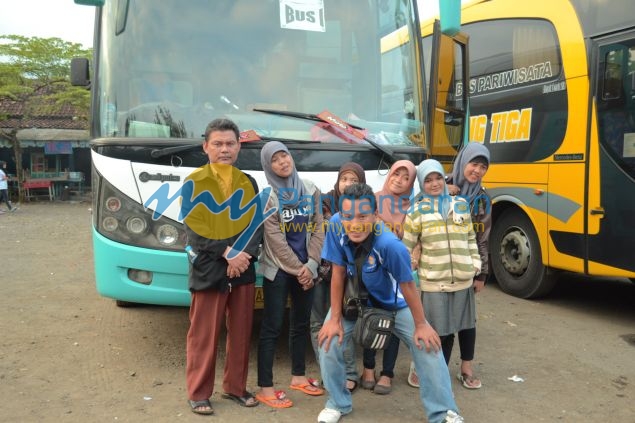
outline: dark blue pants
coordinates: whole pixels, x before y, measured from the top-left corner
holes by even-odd
[[[383,351],[382,369],[380,373],[381,376],[386,376],[390,378],[394,378],[394,368],[396,363],[399,350],[399,338],[393,334],[390,338],[388,346]],[[364,349],[363,354],[363,362],[364,368],[371,369],[375,369],[375,358],[377,351],[369,349]]]
[[[291,305],[289,319],[289,346],[291,358],[291,374],[295,376],[305,376],[305,357],[310,328],[310,318],[314,293],[314,288],[304,291],[298,281],[296,277],[280,270],[273,281],[264,278],[263,289],[264,310],[259,339],[258,356],[258,387],[273,387],[273,364],[277,342],[284,322],[284,315],[288,296],[291,295]]]

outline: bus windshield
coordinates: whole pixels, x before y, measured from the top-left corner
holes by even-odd
[[[415,53],[406,23],[412,10],[408,1],[380,2],[372,0],[187,0],[161,0],[160,6],[151,6],[140,0],[109,0],[103,7],[99,31],[97,76],[94,131],[98,137],[159,138],[199,138],[208,122],[218,116],[228,116],[244,130],[253,129],[261,136],[310,142],[365,143],[363,139],[344,137],[311,119],[298,119],[298,114],[318,114],[325,110],[364,130],[365,136],[377,144],[424,147],[424,112],[413,58]],[[289,113],[261,113],[253,109],[293,112]]]

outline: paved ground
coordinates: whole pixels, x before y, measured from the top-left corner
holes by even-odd
[[[184,385],[184,342],[188,324],[187,309],[161,307],[117,308],[112,300],[99,297],[94,289],[89,204],[49,203],[24,204],[18,212],[0,215],[1,275],[0,280],[0,394],[0,422],[138,422],[211,421],[240,423],[253,422],[313,422],[323,406],[323,398],[307,398],[294,391],[288,394],[297,403],[292,409],[275,411],[262,405],[254,409],[245,409],[214,395],[215,417],[194,416],[187,407]],[[566,277],[549,299],[529,301],[508,297],[493,283],[478,297],[477,371],[484,383],[480,391],[466,391],[455,380],[453,386],[458,403],[467,422],[635,422],[635,286],[628,281]],[[416,391],[406,385],[409,356],[402,346],[392,394],[383,398],[362,390],[354,394],[355,411],[344,422],[372,422],[425,421]],[[285,341],[280,341],[275,371],[277,387],[287,387],[289,364]],[[250,389],[255,389],[255,342],[249,379]],[[307,353],[310,375],[318,375],[311,352]],[[456,355],[449,366],[453,375],[458,370]],[[517,374],[525,382],[513,382],[507,379]],[[254,328],[254,341],[259,328],[258,320]]]

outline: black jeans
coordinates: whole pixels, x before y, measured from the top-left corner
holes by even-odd
[[[273,364],[277,341],[279,337],[284,320],[284,315],[288,296],[291,295],[291,304],[289,322],[289,346],[292,366],[291,374],[295,376],[305,376],[305,357],[310,328],[310,318],[314,293],[314,288],[304,291],[295,276],[279,270],[273,281],[264,278],[263,287],[263,295],[264,305],[263,316],[259,338],[258,355],[258,387],[273,387]]]
[[[399,350],[399,345],[400,341],[398,337],[393,334],[390,338],[387,348],[383,350],[382,369],[380,373],[381,376],[386,376],[392,379],[394,376],[394,368],[396,363]],[[363,364],[364,368],[371,369],[375,369],[375,357],[378,350],[364,349],[363,354]]]

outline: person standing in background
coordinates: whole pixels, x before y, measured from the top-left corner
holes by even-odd
[[[403,224],[411,204],[410,198],[416,177],[416,169],[414,164],[408,160],[399,160],[392,165],[381,190],[375,193],[378,216],[395,235],[401,240],[404,235],[404,228]],[[375,382],[375,364],[376,350],[365,349],[363,353],[363,362],[364,368],[362,376],[362,387],[366,389],[372,389],[375,394],[386,395],[392,391],[392,380],[394,376],[394,368],[397,360],[399,349],[399,338],[393,335],[390,339],[388,347],[383,351],[382,368],[379,379]]]
[[[475,327],[476,317],[473,284],[473,278],[481,270],[481,262],[476,242],[476,237],[470,216],[469,203],[460,197],[451,197],[448,193],[442,166],[438,161],[430,159],[422,162],[416,170],[422,194],[418,198],[413,210],[406,218],[406,229],[403,241],[411,254],[420,245],[421,253],[418,265],[418,274],[426,318],[440,336],[444,358],[447,365],[451,355],[454,333]]]
[[[322,326],[330,307],[331,264],[323,259],[318,270],[319,276],[316,283],[311,318],[311,339],[315,355],[319,366],[319,354],[317,340],[317,336]],[[336,213],[340,211],[341,196],[345,188],[353,184],[366,182],[365,173],[362,167],[358,163],[348,162],[340,167],[334,189],[323,195],[322,204],[323,217],[325,224]],[[352,392],[357,388],[359,378],[356,367],[354,342],[349,342],[344,351],[347,377],[346,383],[348,389]]]
[[[0,204],[3,200],[6,203],[8,211],[12,212],[16,210],[18,207],[13,207],[11,203],[9,198],[8,187],[8,177],[5,171],[6,167],[6,162],[2,161],[0,163]]]
[[[258,347],[258,385],[261,389],[256,398],[261,402],[273,408],[287,408],[294,405],[283,390],[274,390],[273,367],[276,345],[281,332],[288,297],[291,296],[289,339],[289,346],[291,357],[291,380],[289,388],[311,396],[319,396],[324,394],[317,381],[306,376],[305,354],[307,341],[310,333],[310,316],[312,307],[315,281],[317,277],[324,237],[320,190],[311,182],[300,178],[293,159],[285,145],[276,141],[268,141],[261,151],[261,164],[272,191],[265,210],[277,209],[264,222],[263,252],[261,257],[259,270],[263,275],[263,297],[264,307]]]
[[[454,162],[452,174],[446,180],[449,194],[462,196],[469,203],[472,222],[475,229],[477,246],[481,260],[481,270],[474,278],[473,285],[475,294],[481,292],[484,288],[489,271],[489,237],[491,229],[491,201],[482,185],[482,180],[488,170],[490,161],[490,154],[487,147],[479,143],[471,142],[459,152]],[[461,370],[456,376],[466,389],[479,389],[482,385],[481,381],[473,374],[472,364],[475,350],[476,334],[476,327],[459,330],[458,335],[461,359]],[[418,387],[418,378],[412,364],[408,378],[408,384],[414,387]],[[454,342],[454,334],[446,343]]]
[[[481,269],[474,278],[473,285],[475,294],[481,292],[484,288],[489,271],[489,238],[491,227],[491,201],[482,185],[482,180],[488,170],[490,161],[490,154],[488,148],[484,145],[476,142],[472,142],[460,151],[455,160],[451,176],[447,180],[449,193],[466,199],[470,206],[470,213],[476,235],[476,240],[481,261]],[[458,338],[462,362],[460,371],[456,376],[466,389],[479,389],[483,383],[474,375],[472,365],[475,350],[476,334],[476,327],[458,331]]]

